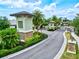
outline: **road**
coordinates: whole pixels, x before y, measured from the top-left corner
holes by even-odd
[[[42,44],[31,49],[21,54],[11,58],[9,59],[53,59],[60,49],[62,45],[64,40],[63,33],[65,31],[60,30],[52,32],[44,31],[45,30],[41,31],[45,33],[49,35],[48,36],[47,41]]]

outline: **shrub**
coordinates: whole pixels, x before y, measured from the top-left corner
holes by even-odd
[[[55,28],[56,30],[60,28],[61,27],[56,26]]]
[[[40,39],[44,39],[48,37],[49,36],[43,33],[38,32],[34,32],[33,35],[36,36],[34,35],[39,35],[40,37]]]
[[[4,49],[0,50],[0,58],[5,56],[9,54],[11,54],[15,52],[19,51],[23,49],[23,46],[17,46],[17,47],[10,49]]]
[[[11,28],[7,28],[7,29],[0,31],[0,47],[4,49],[4,48],[8,49],[6,48],[12,48],[16,46],[19,42],[18,37],[19,39],[19,36],[16,31],[15,29]]]
[[[26,46],[30,46],[38,42],[39,42],[47,37],[47,35],[39,32],[35,32],[34,34],[33,32],[33,37],[27,39],[26,42]]]
[[[57,26],[53,26],[55,27],[48,27],[48,31],[54,31],[60,28]]]
[[[56,30],[55,27],[48,27],[48,31],[52,31]]]
[[[39,38],[41,37],[37,35],[33,37],[26,40],[26,44],[29,46],[33,45],[34,44],[40,40]]]
[[[11,54],[15,52],[19,51],[23,49],[23,46],[20,45],[14,48],[10,49],[9,50],[9,54]]]
[[[54,31],[53,27],[52,29],[48,29],[48,31]]]
[[[11,54],[15,52],[19,51],[23,49],[33,45],[38,42],[39,42],[47,37],[47,35],[42,33],[36,32],[34,34],[33,32],[33,37],[27,39],[24,45],[20,45],[10,49],[1,49],[0,52],[0,58],[5,56],[9,54]]]
[[[6,56],[8,52],[8,50],[7,49],[3,49],[1,50],[0,51],[0,57]]]

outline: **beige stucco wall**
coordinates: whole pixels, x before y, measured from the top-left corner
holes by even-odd
[[[33,25],[32,22],[32,18],[25,17],[25,21],[24,26],[25,26],[25,30],[32,30]]]
[[[16,17],[17,25],[17,31],[20,32],[28,32],[32,31],[32,25],[33,27],[32,21],[32,17],[28,18],[26,15],[26,17],[22,16],[18,17]],[[23,21],[23,28],[18,28],[18,21]]]

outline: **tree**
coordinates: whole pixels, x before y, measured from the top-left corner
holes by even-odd
[[[51,19],[54,21],[56,21],[58,19],[57,16],[54,15]]]
[[[34,16],[33,15],[33,19],[34,29],[35,27],[38,31],[40,27],[43,23],[44,16],[41,11],[37,10],[34,10],[33,14]]]
[[[64,19],[63,17],[63,21],[62,25],[65,24],[68,26],[72,26],[72,21],[69,19],[65,17]]]
[[[0,30],[2,30],[10,27],[10,24],[7,18],[5,17],[0,17]]]
[[[48,20],[44,19],[43,21],[43,25],[46,26],[48,25]]]
[[[79,35],[79,16],[76,16],[73,20],[73,24],[72,25],[74,26],[76,34]]]
[[[63,22],[68,22],[70,20],[65,17],[63,20]]]
[[[48,20],[44,18],[42,23],[41,28],[45,28],[45,26],[47,26],[49,22],[48,21]]]
[[[55,25],[57,26],[60,25],[62,18],[60,17],[61,18],[56,18],[58,17],[54,15],[51,19],[53,21],[55,21]]]

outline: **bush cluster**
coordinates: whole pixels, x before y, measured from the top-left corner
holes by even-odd
[[[54,31],[60,28],[56,26],[54,27],[48,27],[48,31]]]
[[[25,41],[25,43],[17,45],[16,47],[9,49],[1,49],[0,52],[0,57],[3,57],[9,54],[11,54],[15,52],[19,51],[23,49],[33,45],[37,43],[38,42],[39,42],[44,39],[48,37],[47,35],[42,33],[36,32],[34,34],[33,32],[33,37],[29,38]],[[21,43],[22,43],[22,42],[21,41]]]
[[[3,49],[8,49],[16,47],[19,42],[19,36],[16,31],[16,29],[11,28],[7,28],[7,29],[0,31],[0,48]]]
[[[26,45],[29,46],[30,46],[41,41],[42,40],[47,37],[47,35],[42,33],[36,32],[35,32],[33,36],[33,37],[27,39],[26,41]]]

